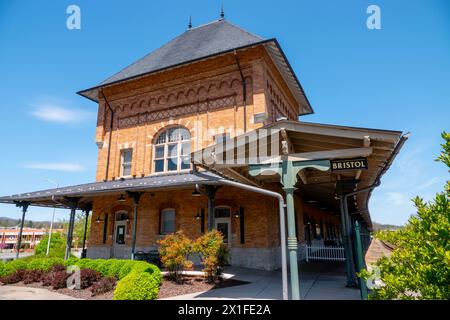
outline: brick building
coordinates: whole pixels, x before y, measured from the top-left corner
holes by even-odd
[[[138,251],[157,249],[157,240],[174,231],[182,230],[190,237],[198,237],[208,229],[217,228],[223,233],[230,250],[231,265],[271,270],[281,266],[284,212],[280,216],[278,199],[257,190],[269,190],[283,195],[287,204],[288,250],[302,259],[305,244],[324,246],[348,245],[347,250],[351,255],[351,232],[354,222],[358,221],[366,233],[372,229],[368,206],[371,191],[377,185],[406,139],[399,131],[360,128],[304,122],[303,118],[313,111],[298,79],[276,39],[263,39],[221,19],[195,28],[190,28],[179,36],[96,86],[78,93],[98,105],[98,117],[95,141],[98,148],[96,182],[82,185],[22,194],[0,198],[0,202],[18,204],[26,211],[28,205],[53,206],[71,208],[71,217],[77,209],[92,211],[92,227],[86,255],[93,258],[130,258]],[[287,166],[295,173],[288,175]],[[224,181],[237,182],[233,186]],[[291,187],[286,184],[293,179]]]

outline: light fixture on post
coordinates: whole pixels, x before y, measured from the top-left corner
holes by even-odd
[[[205,217],[205,213],[203,208],[198,208],[197,210],[197,214],[193,217],[197,220],[201,222],[200,223],[201,233],[204,233]]]
[[[100,214],[95,221],[97,222],[95,223],[99,223],[103,221],[100,217]]]
[[[201,194],[196,188],[193,193],[192,191],[192,196],[196,197],[201,196]]]
[[[125,202],[126,200],[123,194],[121,194],[119,198],[116,200],[119,202]]]
[[[241,216],[241,214],[239,210],[237,210],[234,214],[233,216],[236,218],[240,218]]]

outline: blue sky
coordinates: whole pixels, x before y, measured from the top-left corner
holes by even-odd
[[[414,211],[410,199],[417,194],[428,200],[441,189],[448,177],[447,169],[434,161],[439,152],[440,131],[450,130],[450,3],[445,0],[388,0],[242,1],[224,0],[225,13],[228,20],[265,38],[277,37],[298,76],[316,113],[302,119],[306,121],[409,131],[412,135],[388,173],[383,177],[382,184],[373,194],[370,205],[373,220],[384,223],[403,224]],[[93,102],[76,95],[77,91],[94,85],[185,31],[190,14],[195,26],[219,18],[220,1],[203,0],[189,1],[96,1],[78,0],[40,1],[6,0],[0,2],[0,131],[2,146],[0,161],[0,196],[53,187],[47,178],[57,181],[61,186],[94,181],[97,149],[94,143],[96,106]],[[76,3],[81,9],[81,30],[66,29],[66,7]],[[372,3],[381,8],[381,30],[370,30],[366,28],[367,8]],[[51,218],[51,209],[31,207],[28,216],[36,220]],[[21,210],[9,205],[0,205],[0,216],[19,217]],[[57,218],[67,218],[68,212],[58,209]]]

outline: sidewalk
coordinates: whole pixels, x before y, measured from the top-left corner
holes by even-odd
[[[250,284],[213,290],[197,293],[167,298],[168,300],[199,299],[282,299],[281,271],[276,271],[270,272],[243,268],[229,267],[225,269],[225,274],[230,274],[233,279],[251,282]],[[302,300],[360,300],[359,290],[345,287],[346,281],[343,264],[339,263],[310,263],[300,265],[300,294]]]
[[[50,291],[45,289],[28,287],[13,286],[5,285],[0,287],[0,300],[80,300],[73,297]]]

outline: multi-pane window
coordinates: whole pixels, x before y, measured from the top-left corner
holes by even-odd
[[[188,169],[190,169],[190,146],[191,144],[189,131],[185,128],[181,127],[172,127],[160,133],[155,142],[154,151],[154,172],[165,172],[178,171]]]
[[[225,143],[226,143],[226,141],[230,139],[230,133],[219,133],[214,136],[214,141],[216,144]]]
[[[171,208],[168,208],[161,211],[161,216],[160,233],[163,234],[167,234],[174,233],[175,231],[175,209]]]
[[[127,177],[125,176],[131,176],[132,170],[131,172],[132,166],[132,149],[125,149],[127,150],[122,150],[121,155],[121,176]]]

